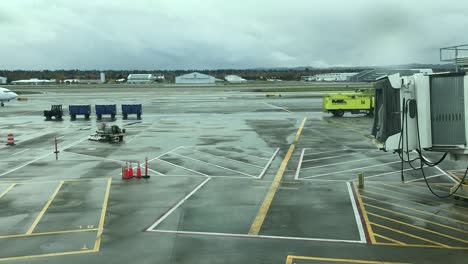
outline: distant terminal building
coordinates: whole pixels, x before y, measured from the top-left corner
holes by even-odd
[[[216,82],[216,78],[212,76],[196,72],[192,72],[194,73],[184,74],[186,75],[177,76],[175,79],[175,83],[180,84],[213,84]]]
[[[102,84],[106,83],[106,79],[105,74],[104,72],[100,72],[100,81]]]
[[[228,75],[224,77],[227,82],[234,83],[242,83],[247,82],[247,80],[239,76],[235,75]]]
[[[301,76],[301,81],[310,81],[308,82],[312,81],[315,81],[316,79],[316,77],[314,76]]]
[[[127,78],[127,83],[130,84],[149,84],[154,82],[155,80],[155,76],[154,78],[153,74],[129,74]]]
[[[0,77],[0,84],[6,84],[7,82],[7,78],[5,77]]]
[[[345,81],[349,81],[351,77],[357,74],[358,73],[325,73],[323,74],[318,74],[314,75],[316,81],[327,81],[336,82]]]
[[[20,80],[12,81],[11,84],[18,85],[35,85],[52,84],[56,84],[56,80],[54,79],[49,80],[34,78],[26,80]]]
[[[366,70],[362,71],[355,75],[350,78],[350,81],[363,82],[373,82],[375,81],[381,77],[385,76],[399,73],[401,77],[402,76],[410,76],[417,73],[433,73],[433,69],[388,69],[383,68],[379,69],[374,69]]]
[[[62,81],[64,82],[62,83],[67,84],[100,84],[103,82],[99,79],[66,79]]]

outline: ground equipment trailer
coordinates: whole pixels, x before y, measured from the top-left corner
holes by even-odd
[[[95,105],[95,108],[97,119],[100,120],[102,119],[102,115],[106,115],[106,114],[110,115],[112,119],[115,119],[116,114],[117,110],[115,103],[114,105]]]
[[[121,106],[123,118],[124,120],[128,119],[128,115],[131,114],[136,114],[138,119],[141,119],[142,109],[142,105],[140,104],[122,104]]]
[[[119,126],[115,125],[109,126],[104,122],[102,122],[100,127],[98,129],[95,134],[89,136],[88,138],[89,140],[98,141],[110,141],[108,142],[117,141],[122,142],[124,137],[126,133],[125,129],[121,129]]]
[[[69,105],[69,115],[70,113],[71,120],[75,120],[77,115],[84,115],[85,119],[89,119],[91,112],[91,105]]]
[[[346,111],[352,114],[365,114],[372,115],[374,110],[374,96],[370,94],[362,93],[340,93],[336,94],[329,94],[323,97],[323,106],[324,112],[332,113],[335,117],[342,117]]]
[[[63,113],[62,106],[63,105],[52,105],[51,108],[51,110],[44,110],[44,115],[46,119],[46,121],[48,121],[52,120],[52,117],[55,117],[55,120],[62,120]]]

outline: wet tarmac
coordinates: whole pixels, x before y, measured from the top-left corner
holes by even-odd
[[[120,87],[69,89],[50,87],[18,88],[37,92],[26,96],[29,101],[8,103],[0,111],[0,261],[16,263],[350,263],[464,263],[468,258],[468,202],[461,200],[435,198],[428,190],[420,172],[403,166],[405,181],[401,181],[399,155],[376,150],[368,136],[373,119],[361,115],[336,118],[322,112],[321,101],[316,92],[283,93],[281,97],[266,97],[267,93],[253,92],[242,86],[200,87]],[[94,104],[117,104],[118,112],[116,120],[102,119],[109,124],[116,124],[126,129],[127,135],[123,142],[106,143],[86,140],[99,124],[94,113]],[[448,161],[437,167],[424,170],[430,184],[442,195],[455,183],[451,171],[464,169],[465,163]],[[127,162],[144,164],[146,157],[149,161],[149,179],[122,180],[121,166]],[[91,104],[93,113],[89,121],[79,117],[73,122],[68,115],[69,104]],[[42,112],[52,104],[63,104],[65,111],[64,121],[45,121]],[[120,104],[143,104],[143,117],[140,121],[134,116],[122,121]],[[366,175],[365,188],[357,188],[358,175],[361,171]],[[16,146],[6,146],[6,133],[14,133]],[[54,153],[54,138],[58,139],[58,160]],[[427,154],[431,160],[436,160],[440,154]]]

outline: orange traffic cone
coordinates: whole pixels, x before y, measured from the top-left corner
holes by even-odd
[[[138,164],[136,176],[139,180],[142,176],[140,164],[140,162],[138,162]]]
[[[15,145],[14,138],[14,137],[13,133],[8,133],[7,136],[7,144],[5,144],[11,146]]]

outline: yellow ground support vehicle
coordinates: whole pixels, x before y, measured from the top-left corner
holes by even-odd
[[[323,106],[324,112],[332,113],[335,117],[342,117],[346,111],[352,114],[359,114],[364,113],[372,116],[374,108],[374,97],[372,94],[364,93],[340,93],[336,94],[329,94],[323,97]]]

